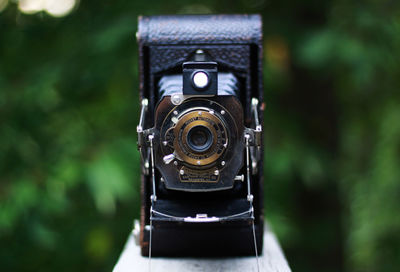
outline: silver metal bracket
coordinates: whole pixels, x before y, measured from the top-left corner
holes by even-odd
[[[142,163],[141,162],[142,169],[142,173],[145,175],[150,175],[150,143],[148,139],[149,135],[155,134],[154,133],[154,128],[144,129],[146,120],[145,121],[148,109],[148,100],[147,98],[143,98],[141,104],[141,109],[139,123],[137,127],[137,145],[139,150]]]
[[[262,143],[262,132],[261,125],[258,129],[246,128],[245,129],[244,134],[247,135],[245,134],[249,135],[249,145],[252,146],[261,147]]]
[[[144,143],[143,142],[143,135],[144,127],[145,117],[147,113],[148,107],[148,100],[147,98],[143,98],[141,102],[141,109],[139,123],[137,127],[138,139],[138,145],[139,149]]]
[[[251,163],[251,171],[253,175],[257,174],[258,172],[258,162],[260,161],[261,157],[261,148],[263,139],[262,138],[262,126],[260,122],[258,111],[259,100],[256,98],[252,98],[251,103],[251,113],[253,116],[253,121],[254,128],[245,128],[245,134],[249,134],[249,139]]]
[[[184,218],[184,222],[197,223],[204,223],[219,222],[220,219],[219,218],[214,216],[212,217],[208,217],[207,214],[197,214],[196,217],[186,217]]]
[[[257,98],[252,98],[251,103],[251,113],[253,116],[254,124],[255,128],[245,128],[245,134],[249,134],[250,138],[249,139],[249,145],[251,146],[255,146],[260,147],[262,144],[262,126],[259,119],[258,110],[258,106],[259,102]]]

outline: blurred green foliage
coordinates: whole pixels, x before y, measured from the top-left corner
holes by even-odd
[[[139,217],[139,160],[136,144],[135,128],[138,120],[138,71],[137,47],[134,38],[138,15],[189,13],[261,13],[264,19],[266,124],[265,195],[266,216],[279,237],[293,271],[397,271],[400,264],[400,92],[400,2],[386,0],[346,1],[342,0],[324,1],[309,0],[297,2],[287,0],[205,1],[80,1],[72,13],[56,19],[44,12],[29,15],[19,12],[17,1],[2,1],[0,8],[0,35],[0,260],[3,271],[110,271],[116,261],[131,227],[132,219]]]

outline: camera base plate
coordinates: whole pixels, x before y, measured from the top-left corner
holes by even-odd
[[[257,268],[254,255],[249,257],[229,257],[207,258],[181,258],[177,257],[173,258],[156,258],[152,259],[152,271],[164,271],[167,266],[169,271],[181,272],[196,272],[201,271],[205,272],[224,271],[238,272],[247,271],[256,271]],[[267,272],[289,272],[291,271],[277,239],[273,232],[267,226],[264,230],[263,254],[260,257],[260,270]],[[139,246],[135,244],[132,233],[129,237],[116,265],[115,266],[113,272],[143,271],[147,271],[149,263],[149,258],[141,256]]]

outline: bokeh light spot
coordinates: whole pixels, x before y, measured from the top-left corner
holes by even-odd
[[[72,11],[76,4],[76,0],[46,0],[45,7],[45,11],[54,17],[62,17],[68,14]]]
[[[33,14],[42,11],[44,7],[46,0],[20,0],[18,3],[18,7],[20,11],[26,14]]]
[[[18,3],[18,7],[21,12],[27,14],[33,14],[41,11],[45,11],[50,15],[54,17],[62,17],[70,13],[74,8],[76,6],[77,0],[20,0]],[[9,0],[0,0],[0,2]],[[0,7],[1,9],[1,4]]]
[[[8,0],[0,0],[0,12],[1,12],[6,8],[8,4]]]

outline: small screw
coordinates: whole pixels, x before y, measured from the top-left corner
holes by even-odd
[[[222,160],[221,165],[224,166],[226,162],[224,160],[223,162]]]
[[[181,174],[179,175],[184,175],[185,173],[183,169],[181,169],[179,173]]]
[[[174,94],[171,98],[171,100],[174,105],[178,105],[182,103],[182,99],[180,95],[176,94]]]
[[[242,181],[243,183],[244,179],[244,175],[243,174],[241,175],[237,175],[234,180],[237,181]]]
[[[175,161],[172,163],[176,166],[179,164],[177,163],[179,162]]]
[[[179,119],[178,118],[174,116],[174,117],[171,118],[171,120],[174,124],[178,123]]]
[[[257,98],[252,98],[251,103],[253,106],[257,106],[259,102]]]
[[[174,110],[176,111],[173,111],[174,116],[175,115],[178,115],[178,111]]]
[[[144,98],[141,103],[143,107],[144,106],[148,106],[148,99],[146,98]]]
[[[225,114],[225,111],[223,110],[222,109],[220,113],[223,115]]]
[[[214,175],[219,175],[219,170],[215,170],[214,173]]]

